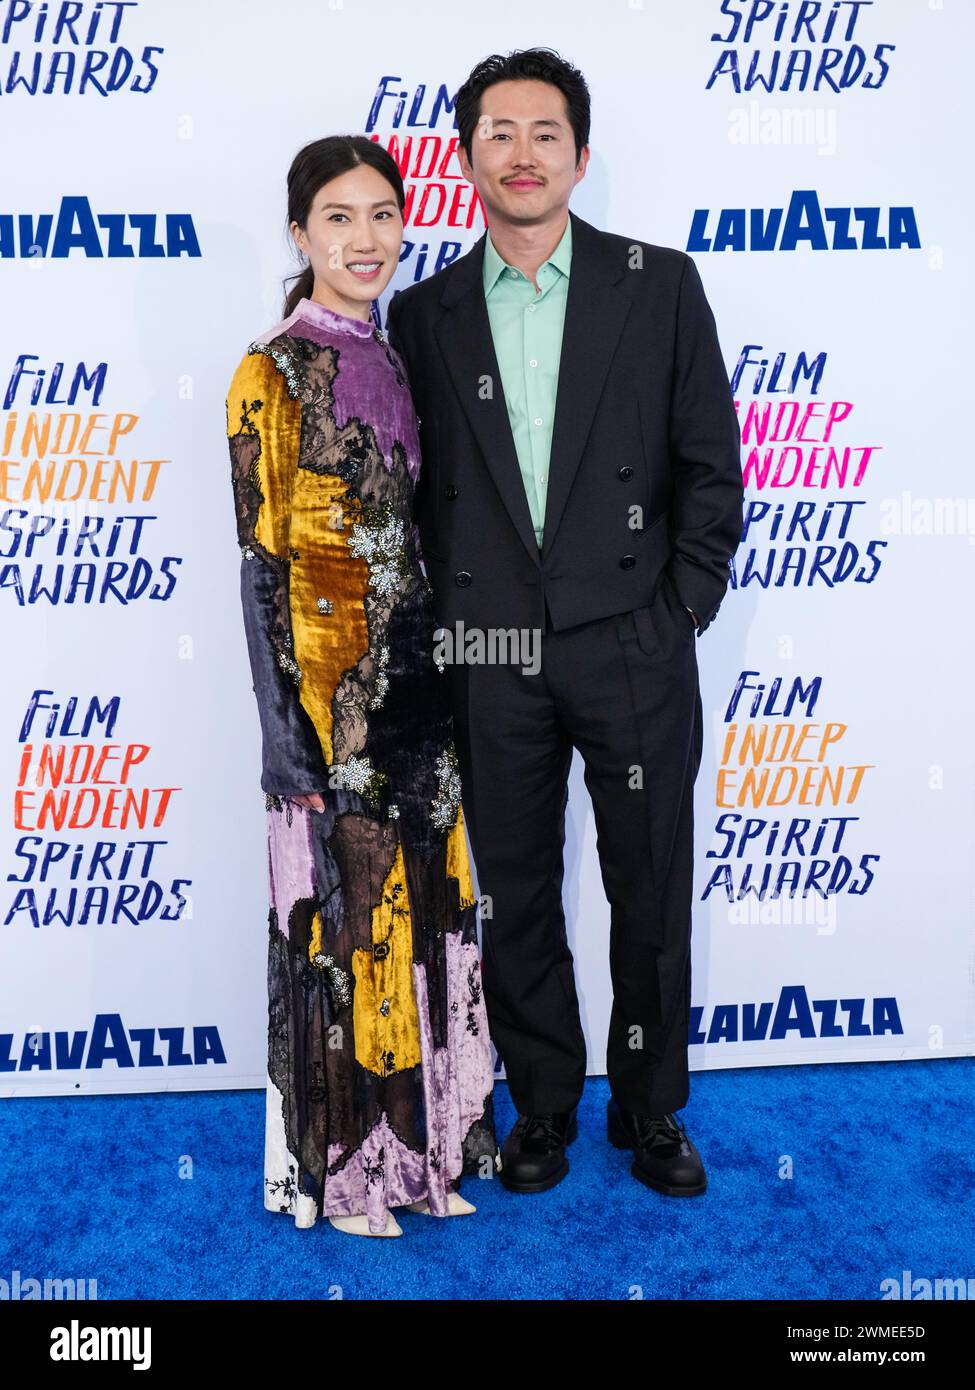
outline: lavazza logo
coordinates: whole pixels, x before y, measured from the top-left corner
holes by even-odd
[[[145,213],[96,211],[85,196],[63,196],[55,212],[0,212],[0,259],[45,258],[60,259],[75,255],[85,258],[199,258],[202,254],[192,214],[188,212]]]
[[[915,209],[909,205],[884,207],[873,205],[822,205],[815,189],[793,190],[787,204],[771,207],[697,208],[694,212],[685,250],[689,252],[795,252],[803,248],[816,252],[921,249],[921,241]]]

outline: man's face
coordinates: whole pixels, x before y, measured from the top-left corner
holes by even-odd
[[[537,80],[509,80],[490,85],[481,96],[479,121],[473,137],[471,162],[461,148],[458,156],[464,176],[474,184],[491,221],[526,226],[551,220],[555,214],[566,209],[573,186],[584,176],[589,154],[585,146],[577,164],[574,135],[563,95],[555,85]]]

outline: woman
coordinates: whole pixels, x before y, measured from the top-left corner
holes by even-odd
[[[239,542],[244,625],[262,729],[270,878],[269,1022],[264,1205],[308,1228],[323,1214],[339,1229],[356,1234],[401,1235],[394,1206],[444,1216],[475,1211],[455,1190],[461,1174],[491,1176],[500,1164],[493,1124],[491,1058],[476,936],[476,917],[444,671],[435,662],[433,594],[420,566],[411,505],[420,466],[416,417],[403,365],[372,321],[371,308],[396,270],[403,233],[404,189],[389,152],[361,136],[317,140],[298,153],[287,178],[290,234],[309,263],[284,303],[284,320],[249,345],[227,395],[227,419]]]

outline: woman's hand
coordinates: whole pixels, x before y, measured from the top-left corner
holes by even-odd
[[[289,799],[307,808],[322,813],[324,812],[324,803],[320,794],[313,793],[292,796]]]

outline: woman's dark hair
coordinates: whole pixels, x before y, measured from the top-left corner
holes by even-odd
[[[583,74],[553,50],[544,47],[511,52],[506,57],[496,53],[478,63],[456,94],[454,101],[460,143],[470,161],[472,157],[472,146],[480,114],[480,98],[485,89],[499,82],[514,80],[536,80],[550,83],[560,90],[565,100],[575,139],[577,164],[583,147],[589,143],[590,123],[590,96]]]
[[[392,185],[401,214],[405,206],[404,184],[397,164],[388,150],[362,135],[337,135],[321,138],[303,147],[294,158],[287,176],[288,203],[287,226],[296,221],[303,230],[317,193],[324,184],[362,164],[369,164]],[[286,294],[282,317],[288,318],[302,297],[311,297],[314,286],[314,269],[310,264],[294,276],[285,277],[285,287],[290,279],[297,281]]]

